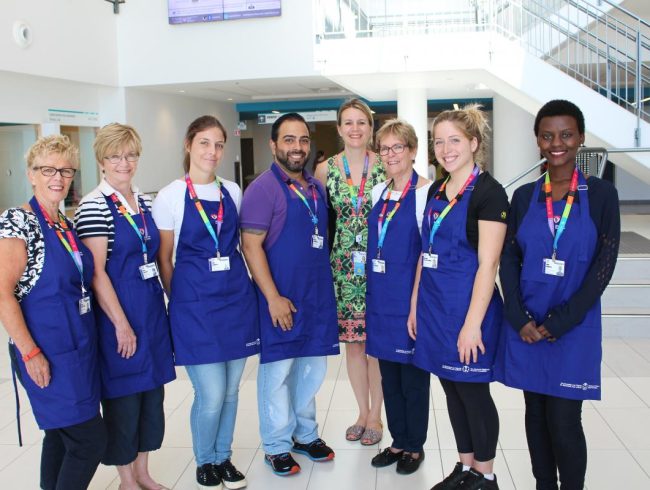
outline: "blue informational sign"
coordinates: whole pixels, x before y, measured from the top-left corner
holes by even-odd
[[[170,24],[179,24],[228,20],[263,17],[281,16],[281,0],[168,0],[168,16]]]

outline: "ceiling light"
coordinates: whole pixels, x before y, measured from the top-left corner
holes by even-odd
[[[234,98],[231,97],[227,98],[227,101],[233,101],[233,99]]]
[[[280,114],[280,111],[276,110],[275,110],[270,111],[274,114]]]
[[[185,93],[185,90],[178,90],[179,93]]]

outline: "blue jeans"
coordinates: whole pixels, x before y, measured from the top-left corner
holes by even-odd
[[[209,463],[219,464],[230,458],[232,453],[231,447],[233,438],[238,402],[239,383],[245,366],[246,358],[226,362],[185,366],[194,388],[194,400],[191,410],[190,420],[194,454],[197,466]]]
[[[315,397],[325,377],[327,366],[327,358],[323,356],[288,359],[259,365],[257,382],[260,429],[263,447],[266,454],[273,455],[290,452],[293,446],[292,438],[301,443],[308,443],[318,438],[318,425],[316,421],[316,412]]]

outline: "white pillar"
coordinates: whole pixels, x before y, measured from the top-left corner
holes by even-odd
[[[425,177],[428,175],[428,156],[427,113],[427,93],[426,88],[399,88],[397,91],[397,105],[398,117],[405,120],[414,127],[418,140],[418,150],[414,166],[419,175]]]

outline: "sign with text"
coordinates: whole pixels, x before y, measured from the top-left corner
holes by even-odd
[[[305,120],[307,123],[312,122],[337,121],[337,111],[333,110],[326,110],[324,111],[312,111],[298,112]],[[262,114],[258,114],[258,124],[272,124],[284,114],[278,113],[264,113]]]
[[[281,16],[281,0],[168,0],[168,18],[170,24],[177,24],[231,20],[248,18]]]

